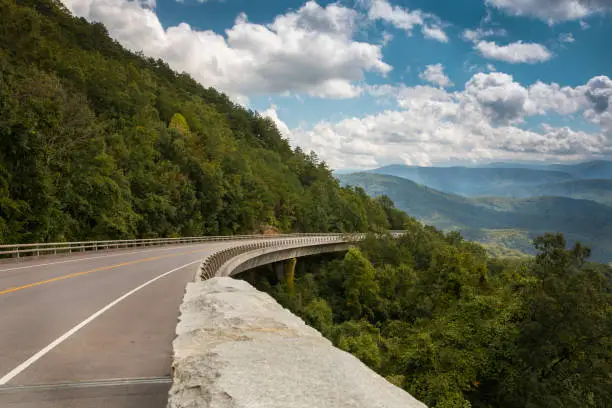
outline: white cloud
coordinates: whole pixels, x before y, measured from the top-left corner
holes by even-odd
[[[482,39],[493,36],[506,36],[507,34],[506,30],[501,28],[497,29],[490,29],[478,28],[474,30],[470,29],[465,29],[462,33],[462,38],[467,41],[473,42],[477,42]]]
[[[520,41],[504,45],[499,45],[494,42],[486,41],[480,41],[474,46],[481,54],[484,58],[499,60],[510,63],[530,63],[530,64],[548,61],[554,56],[545,46],[535,43],[524,43]]]
[[[572,33],[564,33],[559,36],[559,41],[563,43],[573,43],[575,42],[575,38],[574,38]]]
[[[539,81],[528,87],[530,104],[528,114],[531,115],[538,114],[543,115],[549,112],[552,112],[563,115],[568,115],[577,112],[585,107],[587,103],[583,88],[562,87],[555,83],[547,84]]]
[[[438,162],[470,160],[476,162],[496,160],[579,160],[612,154],[612,81],[607,77],[595,77],[585,85],[573,88],[539,82],[527,87],[515,82],[512,76],[502,73],[478,73],[471,78],[462,91],[452,92],[429,86],[406,87],[385,85],[368,87],[368,92],[374,96],[395,99],[398,108],[387,110],[379,114],[348,118],[335,123],[323,121],[308,129],[303,127],[291,130],[291,140],[308,150],[313,149],[334,168],[369,168],[391,163],[403,162],[407,164],[428,165]],[[583,112],[586,119],[601,126],[602,131],[592,133],[543,124],[539,128],[529,130],[518,126],[526,117],[554,113],[566,115]]]
[[[420,10],[409,10],[399,6],[393,6],[386,0],[367,0],[362,2],[369,6],[368,13],[369,20],[381,20],[391,24],[395,27],[405,31],[410,35],[416,26],[420,26],[423,34],[427,38],[436,40],[445,43],[449,41],[448,37],[442,28],[440,19],[436,16],[430,13],[426,13]]]
[[[371,20],[377,20],[379,19],[390,23],[397,28],[410,32],[413,30],[414,26],[419,26],[424,24],[424,14],[419,10],[410,11],[397,6],[392,6],[387,0],[371,0],[368,15]]]
[[[444,43],[448,43],[449,41],[448,37],[441,27],[433,25],[434,26],[424,25],[422,28],[423,35],[427,38],[430,38]]]
[[[225,36],[206,30],[197,30],[184,23],[164,29],[148,0],[147,7],[142,7],[142,2],[123,0],[64,0],[65,4],[77,15],[92,21],[99,21],[105,24],[111,36],[130,49],[143,52],[147,56],[165,59],[174,70],[187,72],[205,86],[214,86],[236,98],[254,94],[282,93],[287,91],[307,93],[314,96],[329,98],[348,98],[360,95],[361,89],[359,85],[367,71],[386,75],[392,68],[382,60],[381,45],[353,40],[359,17],[358,11],[335,4],[322,7],[313,1],[308,1],[298,10],[277,16],[272,23],[265,25],[250,23],[245,14],[239,15],[233,27],[225,31]]]
[[[446,87],[454,85],[450,79],[443,73],[444,67],[440,64],[433,65],[427,65],[426,70],[419,75],[420,78],[431,83],[436,84],[441,87]]]
[[[521,122],[525,114],[526,106],[529,96],[528,90],[523,87],[518,83],[513,81],[512,76],[504,73],[478,73],[471,78],[465,85],[465,90],[463,95],[464,101],[474,106],[478,106],[482,111],[482,113],[494,123],[501,124],[507,124]]]
[[[592,79],[581,89],[584,93],[586,101],[587,109],[583,115],[592,122],[601,126],[610,139],[612,136],[612,81],[609,77],[603,76],[599,76]]]
[[[581,19],[597,13],[612,9],[612,1],[608,0],[486,0],[486,3],[505,11],[512,15],[523,16],[533,16],[550,23],[562,21],[575,20]]]

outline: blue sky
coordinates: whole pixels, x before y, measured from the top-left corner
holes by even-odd
[[[217,0],[62,0],[75,14],[106,24],[111,35],[127,47],[168,61],[173,68],[190,73],[197,81],[228,93],[233,99],[274,119],[293,144],[314,150],[334,168],[369,168],[391,163],[431,164],[476,163],[503,160],[538,161],[571,161],[610,157],[612,146],[612,59],[609,42],[612,37],[611,0],[357,0],[334,2],[327,1]]]

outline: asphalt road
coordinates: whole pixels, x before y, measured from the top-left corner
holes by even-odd
[[[62,407],[165,408],[171,367],[172,347],[179,310],[186,283],[192,280],[202,258],[214,249],[234,245],[225,242],[193,245],[172,246],[31,260],[19,263],[0,264],[0,407],[39,408]]]

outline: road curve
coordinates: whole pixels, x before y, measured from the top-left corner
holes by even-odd
[[[135,407],[160,408],[165,407],[170,381],[171,345],[186,283],[192,280],[202,258],[216,250],[245,243],[243,239],[240,243],[228,241],[127,250],[29,260],[18,263],[0,263],[0,406],[25,408],[74,407],[82,408],[99,407]]]

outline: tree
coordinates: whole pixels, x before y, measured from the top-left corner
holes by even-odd
[[[612,353],[612,299],[608,289],[609,283],[600,273],[583,267],[590,250],[577,242],[572,249],[566,249],[566,242],[562,234],[547,234],[534,240],[538,252],[532,271],[539,283],[525,300],[527,316],[520,326],[519,347],[513,359],[513,366],[522,368],[509,377],[502,400],[508,406],[552,406],[561,404],[568,407],[603,407],[609,402],[612,379],[609,372]]]

